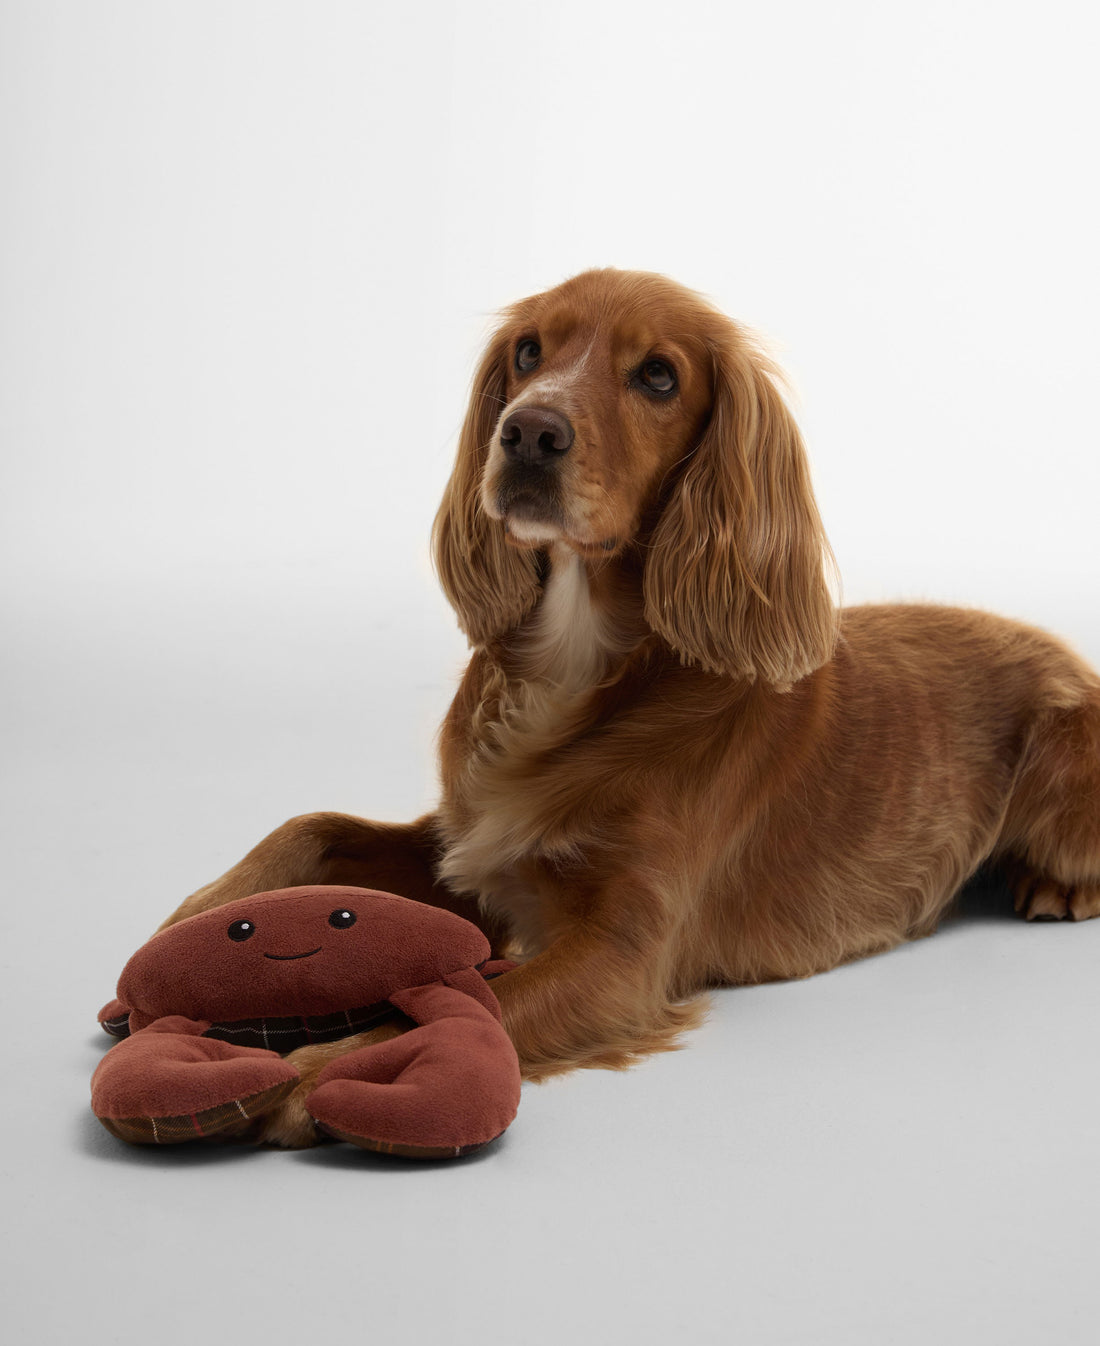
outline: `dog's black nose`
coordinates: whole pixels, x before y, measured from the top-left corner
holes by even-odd
[[[573,427],[564,416],[548,408],[524,406],[511,413],[502,424],[499,441],[508,461],[544,465],[566,453],[572,445],[574,437]]]

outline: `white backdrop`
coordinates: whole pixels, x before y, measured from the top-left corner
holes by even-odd
[[[594,264],[661,270],[698,289],[766,335],[792,379],[848,601],[924,596],[992,607],[1056,629],[1100,662],[1097,189],[1096,14],[1085,3],[556,3],[551,5],[9,0],[0,11],[0,441],[4,471],[6,816],[12,885],[3,919],[9,1025],[30,1002],[56,1006],[9,1054],[41,1092],[38,1107],[9,1117],[7,1263],[17,1274],[21,1340],[131,1339],[172,1300],[171,1255],[186,1259],[201,1229],[249,1214],[237,1253],[262,1285],[290,1274],[285,1249],[301,1217],[340,1235],[339,1278],[325,1321],[360,1324],[364,1283],[383,1297],[377,1327],[411,1314],[410,1340],[475,1338],[466,1307],[507,1309],[509,1336],[551,1342],[586,1318],[599,1341],[721,1340],[737,1325],[754,1341],[851,1341],[1001,1340],[1088,1340],[1074,1259],[1094,1230],[1079,1187],[1094,1145],[1072,1053],[1092,1049],[1099,930],[1030,930],[994,920],[805,985],[725,993],[689,1051],[621,1077],[588,1073],[526,1094],[514,1135],[493,1162],[413,1174],[277,1154],[217,1161],[124,1155],[84,1117],[86,1078],[101,1050],[86,1028],[126,956],[168,909],[288,815],[322,806],[406,819],[433,801],[432,737],[465,651],[429,570],[426,546],[478,349],[497,307]],[[866,987],[886,1077],[858,1065],[845,1016]],[[1014,1160],[1051,1143],[1066,1163],[1032,1190],[1013,1187]],[[948,1146],[941,1121],[973,1081],[970,1050],[993,1072],[968,1103],[964,1138]],[[104,1276],[136,1229],[138,1288],[122,1308]],[[421,1301],[399,1239],[422,1239],[414,1214],[434,1229],[416,1269],[444,1289]],[[267,1322],[265,1340],[296,1340],[316,1318],[301,1304]],[[484,1242],[460,1257],[445,1225],[459,1204]],[[80,1297],[50,1295],[59,1254],[77,1271]],[[200,1310],[175,1308],[164,1342],[190,1337]],[[549,1212],[580,1239],[586,1256],[564,1251]],[[799,1131],[814,1107],[830,1112],[833,1129]],[[1021,1004],[1021,983],[1044,992],[1038,1019]],[[558,1267],[550,1309],[537,1268]],[[216,1300],[230,1323],[242,1309],[227,1289]],[[824,1034],[805,1060],[807,1022]],[[847,1201],[867,1218],[835,1224]],[[1044,1136],[1044,1099],[1060,1116]],[[1033,1232],[1006,1228],[1022,1209]]]

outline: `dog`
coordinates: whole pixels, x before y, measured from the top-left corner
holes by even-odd
[[[1029,919],[1082,919],[1100,915],[1100,678],[1062,644],[1038,630],[981,612],[922,605],[836,608],[831,561],[798,428],[781,394],[777,372],[748,333],[695,294],[658,275],[609,269],[587,272],[507,309],[482,358],[433,536],[437,574],[474,651],[440,733],[442,795],[437,812],[402,826],[328,813],[300,816],[278,828],[228,873],[189,898],[165,924],[259,890],[314,883],[361,884],[444,906],[480,923],[498,952],[524,961],[493,984],[527,1079],[582,1066],[620,1067],[671,1045],[701,1017],[699,994],[709,987],[803,977],[932,932],[967,879],[985,865],[1005,867],[1017,910]],[[310,1120],[294,1097],[268,1120],[265,1138],[290,1146],[312,1142]],[[329,1058],[365,1042],[363,1036],[294,1053],[308,1086]]]

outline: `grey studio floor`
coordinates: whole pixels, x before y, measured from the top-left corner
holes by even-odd
[[[518,1119],[497,1147],[465,1162],[415,1165],[334,1146],[303,1152],[225,1148],[130,1149],[102,1130],[88,1110],[88,1078],[106,1046],[93,1021],[123,961],[178,898],[224,867],[281,818],[314,806],[407,818],[432,800],[432,734],[463,658],[462,644],[427,577],[408,594],[367,586],[353,622],[350,595],[275,576],[246,594],[200,573],[172,597],[139,581],[103,593],[79,582],[17,605],[12,625],[21,655],[3,702],[11,714],[3,955],[7,1002],[3,1247],[8,1341],[32,1343],[347,1340],[581,1342],[1083,1342],[1094,1340],[1099,924],[1029,926],[1012,918],[996,890],[978,892],[935,937],[804,982],[715,992],[708,1022],[678,1050],[622,1074],[590,1070],[524,1089]],[[1078,624],[1079,641],[1095,658],[1100,630]]]

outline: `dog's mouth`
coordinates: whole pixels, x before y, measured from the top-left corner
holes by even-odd
[[[488,515],[503,525],[505,540],[513,547],[524,550],[562,543],[584,557],[605,558],[620,547],[623,539],[620,535],[603,536],[576,522],[562,500],[562,485],[556,474],[531,464],[509,464],[494,477],[490,477],[483,486],[482,501]]]
[[[282,955],[267,953],[263,955],[266,958],[279,961],[289,961],[307,958],[321,951],[321,945],[313,950],[289,955]]]
[[[555,474],[535,465],[511,464],[498,474],[496,483],[495,502],[502,518],[512,515],[525,519],[561,523],[563,512],[560,497],[560,485]]]
[[[554,484],[549,481],[532,480],[527,474],[516,476],[509,473],[502,477],[495,495],[495,513],[503,523],[508,540],[521,545],[548,541],[561,536],[566,530],[565,514],[558,499]]]

